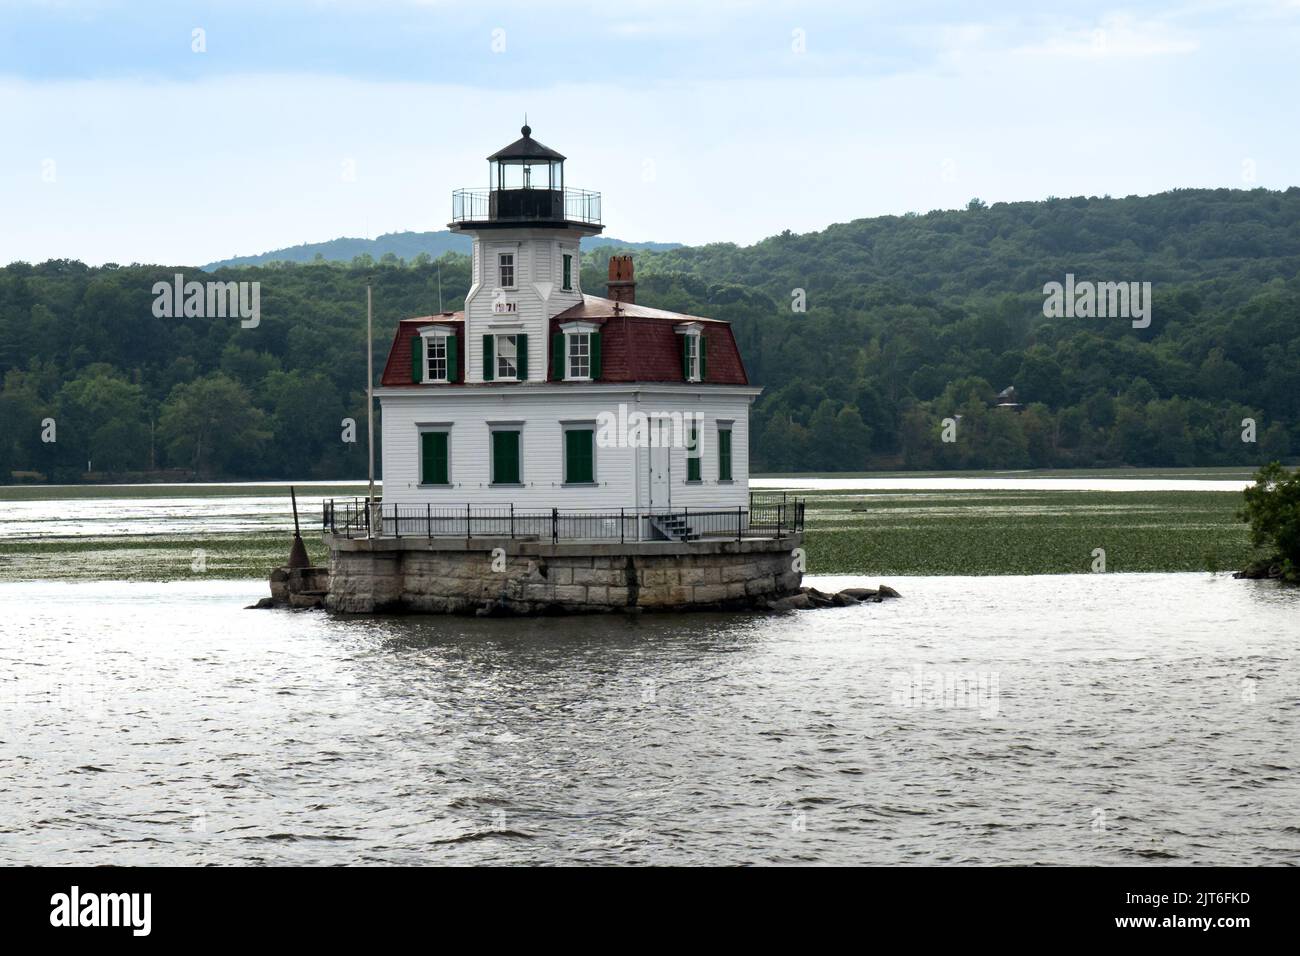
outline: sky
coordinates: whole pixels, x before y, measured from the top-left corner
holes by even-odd
[[[446,228],[455,187],[487,185],[487,155],[518,137],[525,113],[536,139],[565,154],[567,184],[602,191],[606,234],[627,240],[751,243],[786,229],[803,233],[857,218],[1053,196],[1147,194],[1180,187],[1284,188],[1300,184],[1300,0],[1123,4],[1060,2],[740,2],[736,0],[552,0],[548,3],[468,0],[0,0],[0,263],[56,258],[189,265],[330,238]]]

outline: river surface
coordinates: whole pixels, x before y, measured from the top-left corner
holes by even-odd
[[[246,611],[265,583],[0,583],[0,864],[420,864],[424,863],[845,864],[1294,864],[1300,862],[1300,593],[1270,584],[1191,574],[891,579],[904,598],[881,604],[776,616],[658,616],[517,621],[427,618],[348,620],[317,612]],[[850,579],[820,578],[809,581],[830,589]]]
[[[11,489],[0,511],[0,540],[138,535],[193,537],[205,534],[286,533],[294,528],[288,482],[160,485],[41,486]],[[1253,482],[1239,479],[1074,477],[1050,478],[1005,475],[989,477],[890,477],[762,478],[749,481],[754,492],[919,491],[932,493],[946,491],[1239,491]],[[323,498],[365,496],[365,484],[340,485],[336,482],[296,482],[300,521],[303,531],[319,528]]]

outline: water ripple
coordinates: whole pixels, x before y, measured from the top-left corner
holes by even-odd
[[[262,582],[0,584],[0,863],[322,864],[525,863],[1288,864],[1300,861],[1300,704],[1295,592],[1195,574],[896,579],[903,601],[782,617],[714,616],[515,621],[420,618],[343,621],[321,613],[245,612]]]

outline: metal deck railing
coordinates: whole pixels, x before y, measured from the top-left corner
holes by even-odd
[[[572,187],[552,190],[534,189],[508,189],[504,190],[465,188],[454,190],[452,194],[452,222],[493,222],[564,221],[597,225],[601,224],[601,194],[595,191]]]
[[[804,530],[804,500],[786,497],[751,497],[749,506],[732,509],[590,510],[519,508],[513,506],[406,504],[375,502],[368,508],[366,498],[324,499],[321,530],[348,538],[471,538],[484,537],[558,541],[679,541],[719,539],[778,538]]]

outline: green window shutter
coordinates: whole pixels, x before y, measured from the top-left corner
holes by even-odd
[[[593,332],[590,337],[590,347],[591,377],[594,381],[600,379],[602,374],[602,358],[601,347],[602,337],[600,332]]]
[[[517,349],[517,360],[518,380],[525,381],[528,377],[528,337],[525,333],[516,335]]]
[[[449,436],[447,432],[423,432],[421,436],[421,455],[422,461],[421,484],[449,484],[449,467],[448,444]]]
[[[698,427],[692,424],[689,435],[689,446],[687,452],[687,482],[699,482],[701,478],[701,460],[700,455]]]
[[[683,380],[689,380],[690,362],[688,343],[689,336],[684,334],[680,336],[681,341],[680,345],[681,349]]]
[[[457,346],[458,341],[458,337],[454,335],[448,335],[446,339],[447,365],[447,378],[449,382],[456,382],[459,377]]]
[[[719,429],[718,435],[719,443],[719,481],[732,481],[732,434],[731,429]]]
[[[563,290],[572,290],[572,255],[565,254],[563,257]]]
[[[492,448],[493,452],[492,471],[492,480],[494,484],[520,484],[520,435],[518,431],[497,430],[492,432]]]
[[[494,381],[495,374],[494,336],[485,334],[482,338],[483,346],[483,381]]]
[[[565,473],[564,480],[566,484],[594,482],[594,432],[589,429],[569,429],[564,432],[565,440]]]
[[[700,380],[704,382],[707,378],[707,340],[702,331],[698,338]]]
[[[565,348],[565,337],[563,333],[556,333],[551,335],[551,360],[550,367],[551,379],[556,381],[563,380],[565,376],[565,363],[566,359]]]
[[[412,381],[416,383],[422,382],[424,378],[422,339],[418,335],[411,338],[411,367]]]
[[[595,478],[594,471],[594,459],[595,453],[594,432],[590,430],[583,430],[583,438],[580,444],[579,474],[585,474],[587,482],[594,482]]]

